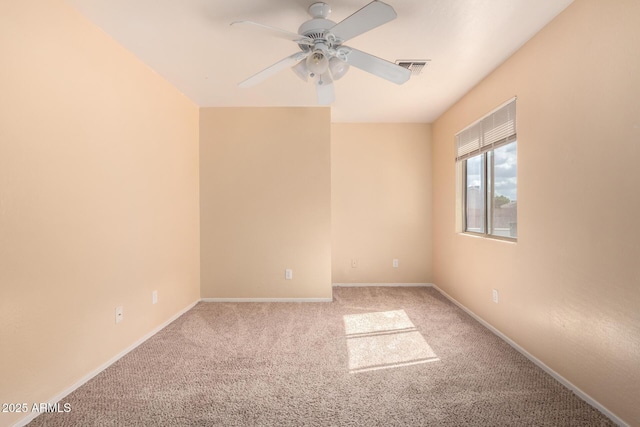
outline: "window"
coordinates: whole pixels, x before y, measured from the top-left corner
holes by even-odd
[[[456,134],[456,162],[461,166],[462,206],[462,231],[513,240],[517,239],[517,145],[516,122],[516,99],[514,98],[493,112]]]

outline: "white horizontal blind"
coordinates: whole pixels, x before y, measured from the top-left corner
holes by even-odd
[[[460,132],[456,136],[456,161],[464,160],[506,144],[516,140],[516,97]]]

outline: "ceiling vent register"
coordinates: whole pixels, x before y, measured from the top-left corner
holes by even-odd
[[[396,60],[396,64],[411,71],[411,76],[415,76],[419,75],[422,71],[424,67],[425,67],[429,64],[430,60]]]

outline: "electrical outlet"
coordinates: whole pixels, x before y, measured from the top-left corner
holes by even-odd
[[[155,289],[152,293],[152,304],[157,304],[158,300],[158,291],[156,290]]]
[[[358,266],[358,259],[352,259],[351,262],[351,267],[353,268],[357,268]]]
[[[117,306],[115,309],[115,322],[116,324],[121,322],[123,319],[123,306]]]
[[[393,263],[392,264],[394,268],[398,268],[399,266],[399,260],[397,259],[393,259]]]
[[[288,280],[292,280],[293,273],[291,269],[286,269],[285,272],[285,279]]]
[[[494,289],[492,291],[492,299],[494,303],[498,303],[499,297],[498,290]]]

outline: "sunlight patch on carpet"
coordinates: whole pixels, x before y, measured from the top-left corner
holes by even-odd
[[[393,310],[395,311],[376,312],[343,316],[344,320],[346,339],[349,357],[349,367],[350,373],[355,373],[382,369],[386,369],[438,361],[439,359],[409,318],[404,310]]]

